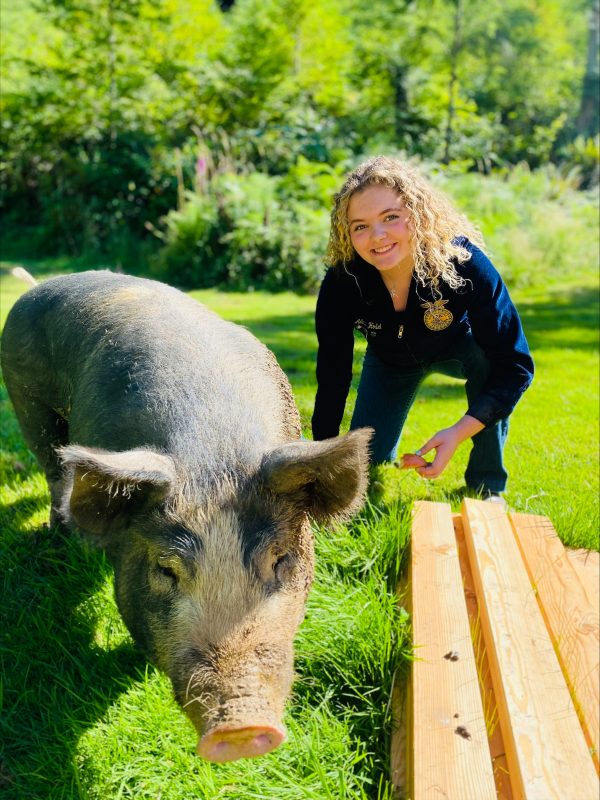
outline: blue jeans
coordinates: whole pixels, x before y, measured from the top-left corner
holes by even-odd
[[[451,357],[426,365],[407,369],[386,365],[368,348],[364,358],[356,403],[351,423],[351,429],[367,426],[373,427],[375,432],[371,445],[371,461],[375,464],[392,461],[396,458],[399,441],[406,418],[422,382],[430,373],[438,373],[452,377],[466,379],[466,394],[469,402],[479,394],[489,373],[490,365],[483,351],[469,334],[453,347]],[[465,474],[465,481],[468,488],[477,491],[503,492],[506,486],[507,476],[502,457],[508,430],[508,417],[489,427],[485,428],[472,438],[473,444]],[[437,430],[432,429],[430,436]]]

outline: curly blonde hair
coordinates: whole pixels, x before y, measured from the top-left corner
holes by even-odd
[[[327,265],[344,269],[356,255],[351,242],[347,216],[349,202],[352,195],[372,185],[383,185],[398,191],[407,210],[412,230],[412,246],[416,279],[423,285],[437,290],[440,278],[453,289],[462,286],[467,282],[456,271],[455,263],[470,260],[471,254],[456,238],[465,236],[474,244],[483,247],[483,237],[477,228],[455,208],[446,196],[432,187],[428,181],[412,166],[391,157],[377,156],[365,161],[349,174],[340,190],[334,197],[334,206],[331,213],[331,226],[326,258]]]

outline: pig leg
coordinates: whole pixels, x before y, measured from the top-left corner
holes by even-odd
[[[44,471],[51,495],[50,525],[58,524],[61,520],[59,513],[63,492],[64,479],[62,466],[57,457],[56,448],[68,444],[68,421],[56,411],[29,394],[22,393],[11,388],[10,394],[26,445],[33,452]]]

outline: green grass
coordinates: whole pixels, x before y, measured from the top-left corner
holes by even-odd
[[[384,800],[391,795],[387,779],[390,726],[389,699],[393,680],[401,680],[411,656],[408,614],[396,605],[394,590],[406,553],[410,504],[416,499],[446,500],[457,509],[468,447],[464,444],[445,473],[434,483],[387,466],[377,470],[380,487],[352,525],[316,530],[317,574],[306,617],[296,641],[297,680],[286,714],[289,742],[267,757],[218,767],[194,757],[194,733],[171,699],[170,683],[135,651],[112,599],[111,571],[103,555],[43,526],[48,514],[48,494],[43,477],[24,445],[3,387],[0,402],[3,447],[0,463],[0,675],[0,797],[9,800],[139,798],[174,800],[225,798],[240,800]],[[510,259],[497,261],[508,276],[537,363],[536,380],[513,414],[506,456],[510,477],[508,501],[516,510],[548,515],[566,544],[598,549],[598,363],[597,232],[587,205],[578,196],[569,206],[536,196],[528,207],[530,227],[518,225],[524,210],[505,212],[487,197],[496,238],[488,233],[492,251],[510,252]],[[307,435],[315,389],[314,298],[283,294],[225,294],[207,291],[192,294],[224,316],[247,326],[274,351],[291,380]],[[465,408],[462,384],[444,377],[428,380],[409,417],[402,447],[413,451],[436,430],[456,420]],[[25,286],[5,273],[0,279],[1,321]],[[27,264],[42,277],[68,267],[68,263]],[[358,342],[355,374],[357,378],[364,346]],[[541,230],[544,218],[553,220],[553,231]],[[460,184],[457,189],[471,195],[475,188]],[[528,264],[519,262],[518,251],[527,253]]]

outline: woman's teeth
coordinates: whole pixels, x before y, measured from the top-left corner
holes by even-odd
[[[394,247],[394,243],[391,244],[384,247],[378,248],[373,249],[373,252],[377,254],[381,254],[385,253],[389,251]]]

